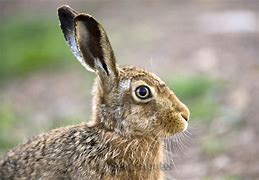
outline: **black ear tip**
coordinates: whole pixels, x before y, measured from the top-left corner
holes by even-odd
[[[73,9],[69,6],[68,5],[64,5],[58,8],[58,16],[60,17],[73,16],[73,17],[77,15],[78,13]]]
[[[68,9],[71,9],[70,6],[66,5],[64,5],[60,7],[56,10],[58,10],[58,14],[62,14],[66,12]]]

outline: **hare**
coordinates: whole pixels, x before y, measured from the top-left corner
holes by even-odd
[[[9,151],[2,161],[0,161],[0,179],[76,179],[80,180],[95,179],[119,180],[140,179],[150,180],[153,179],[163,179],[163,172],[159,165],[163,161],[162,138],[172,136],[177,133],[184,131],[188,127],[189,110],[166,85],[162,80],[154,74],[142,69],[134,67],[121,67],[116,63],[115,56],[107,36],[102,26],[90,15],[78,13],[68,6],[63,6],[58,9],[58,14],[62,31],[67,42],[75,56],[86,69],[96,73],[97,77],[94,84],[93,91],[93,100],[92,117],[90,122],[61,128],[55,129],[43,134],[36,136],[25,143]]]

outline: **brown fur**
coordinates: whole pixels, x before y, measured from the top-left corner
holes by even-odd
[[[74,54],[85,67],[91,71],[96,72],[97,76],[93,90],[93,114],[90,123],[59,128],[37,136],[33,138],[9,152],[0,163],[0,179],[113,179],[117,180],[130,179],[163,179],[163,174],[160,167],[163,158],[162,143],[161,138],[171,136],[186,129],[189,116],[189,110],[157,76],[140,68],[132,67],[119,67],[116,63],[113,52],[106,34],[101,25],[94,19],[90,16],[85,14],[79,14],[68,6],[64,6],[59,9],[59,15],[61,23],[61,28]],[[150,88],[153,96],[145,101],[137,99],[135,95],[135,88],[140,85],[144,85]]]

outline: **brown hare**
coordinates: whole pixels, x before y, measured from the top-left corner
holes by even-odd
[[[63,6],[58,9],[58,14],[60,21],[60,25],[66,40],[75,56],[86,69],[96,73],[97,77],[94,84],[93,93],[93,113],[90,123],[86,123],[55,129],[43,134],[37,136],[29,140],[25,143],[11,150],[0,162],[0,179],[77,179],[79,180],[112,179],[116,180],[141,179],[149,180],[154,179],[163,179],[163,172],[159,166],[163,159],[163,154],[162,147],[163,143],[162,138],[172,136],[177,133],[184,131],[187,128],[189,116],[189,110],[160,79],[154,74],[139,68],[133,67],[121,67],[116,62],[115,57],[107,36],[102,26],[90,15],[78,13],[68,6]]]

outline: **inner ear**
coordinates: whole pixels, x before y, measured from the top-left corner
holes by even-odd
[[[100,24],[92,17],[88,15],[84,14],[79,14],[75,19],[75,31],[77,43],[80,50],[84,59],[89,66],[93,69],[100,72],[104,72],[106,76],[110,76],[112,74],[117,74],[115,59],[114,54],[107,36],[104,30]]]
[[[72,51],[73,54],[78,60],[87,70],[92,71],[94,70],[87,64],[83,58],[76,41],[75,32],[74,20],[75,18],[78,14],[75,10],[70,7],[66,5],[59,7],[58,10],[58,14],[60,22],[60,26],[64,35],[65,39],[67,42]]]

